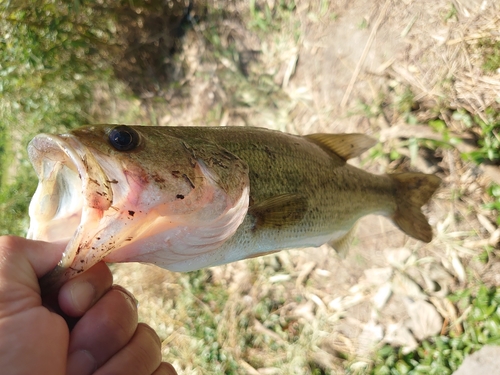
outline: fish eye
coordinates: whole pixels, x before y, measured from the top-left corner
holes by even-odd
[[[113,128],[109,133],[109,142],[116,150],[121,151],[129,151],[135,148],[139,143],[139,135],[135,130],[130,127],[124,125],[120,125]]]

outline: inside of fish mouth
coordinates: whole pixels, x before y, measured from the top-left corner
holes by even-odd
[[[65,152],[56,146],[48,151],[42,158],[38,165],[39,183],[30,205],[30,226],[28,237],[34,239],[52,242],[68,242],[73,236],[81,222],[84,199],[82,195],[82,181],[76,165]]]

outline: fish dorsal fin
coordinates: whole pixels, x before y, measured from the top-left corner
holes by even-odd
[[[281,195],[275,196],[250,206],[248,211],[256,220],[254,230],[261,228],[281,228],[296,224],[304,217],[308,206],[306,198],[298,194],[283,194]]]
[[[342,158],[342,159],[347,160],[358,156],[373,146],[378,142],[376,140],[366,135],[358,133],[344,134],[337,134],[317,133],[315,134],[305,135],[304,137],[326,150],[334,153]]]
[[[346,234],[339,238],[327,243],[336,251],[338,255],[341,259],[345,259],[352,243],[354,239],[357,229],[357,224],[355,224]]]

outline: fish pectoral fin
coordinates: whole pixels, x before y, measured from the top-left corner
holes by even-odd
[[[342,159],[347,160],[358,156],[375,145],[378,141],[366,135],[358,133],[344,134],[338,134],[317,133],[303,136],[327,151],[332,152],[341,157]]]
[[[355,224],[346,234],[341,237],[331,241],[327,243],[336,251],[340,259],[345,259],[354,239],[357,229],[357,224]]]
[[[307,211],[308,205],[306,198],[298,194],[283,194],[265,200],[249,207],[248,213],[255,217],[256,221],[254,226],[254,230],[261,228],[280,228],[296,224],[301,221]]]

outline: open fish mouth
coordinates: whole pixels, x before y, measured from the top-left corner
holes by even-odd
[[[89,159],[89,153],[83,153],[83,146],[78,144],[76,140],[65,137],[42,134],[34,138],[30,144],[28,150],[30,159],[40,180],[38,186],[29,208],[30,226],[27,238],[53,242],[68,242],[73,235],[81,221],[83,207],[90,205],[85,200],[84,185],[89,185],[90,177],[88,166]],[[94,174],[99,180],[94,179],[96,188],[105,178],[102,170]],[[104,189],[109,203],[112,199],[112,189]]]
[[[51,274],[54,278],[59,278],[60,274],[72,266],[76,256],[81,250],[81,244],[90,242],[93,238],[85,238],[95,234],[104,214],[112,205],[114,194],[111,184],[121,177],[117,171],[111,179],[105,172],[94,154],[74,137],[70,135],[54,135],[40,134],[31,141],[28,147],[28,154],[39,179],[39,183],[29,207],[30,225],[27,236],[30,239],[66,244],[66,249],[58,266]],[[119,169],[107,166],[108,172],[112,170],[119,171]],[[82,258],[82,266],[87,262]]]

